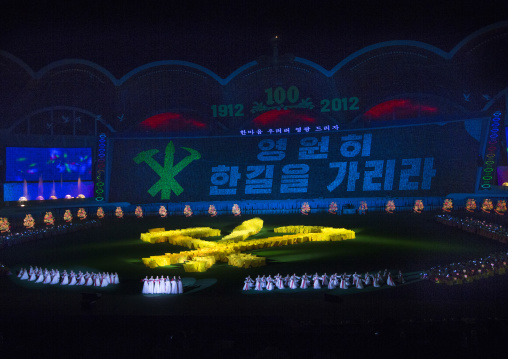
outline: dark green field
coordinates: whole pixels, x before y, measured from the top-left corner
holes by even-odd
[[[185,273],[181,264],[151,269],[144,266],[140,258],[171,252],[177,252],[189,249],[164,243],[150,244],[141,241],[138,236],[150,228],[161,227],[171,229],[207,226],[220,229],[223,235],[229,234],[234,227],[253,216],[234,217],[226,216],[211,218],[207,217],[133,218],[106,221],[102,227],[72,234],[28,243],[8,248],[0,253],[0,260],[16,271],[29,265],[71,270],[119,272],[120,286],[110,286],[99,291],[116,296],[139,295],[142,287],[140,281],[145,276],[182,276],[187,290],[197,297],[211,295],[241,297],[243,280],[247,275],[254,277],[259,274],[326,273],[376,272],[387,268],[395,273],[400,269],[405,273],[419,272],[433,266],[484,256],[507,247],[498,243],[437,223],[432,214],[401,213],[397,214],[372,213],[366,216],[352,215],[335,216],[331,215],[263,215],[264,229],[255,238],[274,236],[273,228],[288,225],[317,225],[351,229],[356,232],[356,239],[339,242],[313,242],[258,250],[250,252],[267,258],[267,265],[259,268],[241,269],[219,262],[205,273]],[[21,287],[31,291],[57,293],[67,293],[87,291],[97,291],[97,288],[49,286],[20,281],[12,276],[6,288],[19,293]],[[334,292],[346,294],[359,293],[355,290]],[[266,294],[275,296],[283,293],[276,291]],[[216,240],[221,237],[212,237],[207,240]]]
[[[506,245],[437,223],[433,213],[414,214],[410,213],[370,213],[366,215],[270,215],[258,216],[264,220],[264,228],[256,237],[274,236],[273,227],[292,225],[316,225],[346,228],[356,231],[356,239],[339,242],[306,243],[255,251],[251,253],[267,258],[267,266],[242,270],[220,262],[204,273],[185,273],[181,265],[151,269],[144,266],[140,258],[189,249],[166,244],[147,244],[139,239],[140,233],[156,227],[171,229],[208,226],[221,229],[223,235],[229,234],[232,229],[252,216],[191,217],[109,219],[99,228],[10,247],[0,251],[0,261],[16,272],[22,267],[34,266],[72,270],[118,272],[121,284],[104,288],[42,285],[18,280],[16,276],[0,277],[0,302],[3,322],[22,326],[30,324],[34,317],[41,326],[56,325],[65,331],[77,321],[83,329],[101,323],[107,330],[132,323],[156,323],[174,331],[176,327],[189,332],[201,327],[207,331],[252,333],[258,330],[279,330],[295,323],[319,323],[323,325],[390,320],[440,320],[452,318],[506,318],[507,279],[501,275],[470,284],[451,287],[418,280],[416,274],[435,265],[476,258],[507,249]],[[320,273],[380,271],[387,268],[394,273],[401,269],[413,281],[395,288],[333,290],[306,290],[262,292],[242,292],[243,279],[248,275],[255,277],[259,274]],[[141,294],[142,285],[140,280],[146,276],[182,276],[185,293],[179,296],[163,295],[145,296]],[[85,293],[100,293],[100,297],[94,305],[84,305]],[[158,329],[147,324],[151,333]],[[242,323],[251,323],[247,330]]]

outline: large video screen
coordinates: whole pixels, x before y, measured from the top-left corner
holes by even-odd
[[[29,147],[6,147],[6,182],[20,182],[26,180],[27,182],[44,181],[76,181],[80,178],[82,180],[92,180],[92,148],[51,148]]]
[[[469,134],[463,121],[441,125],[431,125],[352,131],[328,131],[290,135],[278,130],[267,136],[251,134],[237,137],[219,138],[157,139],[114,139],[110,192],[110,200],[136,202],[169,202],[235,200],[363,197],[442,196],[450,193],[474,191],[479,141]]]

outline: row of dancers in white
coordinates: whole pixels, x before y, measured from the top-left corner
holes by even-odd
[[[333,289],[337,288],[346,289],[353,287],[358,289],[362,289],[366,286],[380,287],[385,284],[389,286],[397,286],[390,272],[386,270],[382,275],[380,270],[377,274],[369,274],[368,272],[362,275],[356,273],[349,275],[345,273],[341,275],[335,274],[328,276],[327,274],[319,275],[318,274],[310,275],[305,274],[300,277],[295,274],[282,277],[279,273],[273,277],[270,275],[267,277],[263,275],[262,277],[258,276],[254,281],[249,275],[244,281],[243,290],[247,291],[252,289],[258,291],[290,288],[288,289],[305,289],[310,288],[319,289],[324,288]],[[404,281],[403,273],[399,270],[398,277],[398,283],[403,285]]]
[[[158,276],[154,279],[152,275],[150,278],[146,277],[140,281],[144,282],[143,283],[142,294],[179,294],[183,293],[183,286],[182,281],[180,277],[176,278],[176,276],[170,279],[168,275],[165,279],[162,275],[160,279]]]
[[[28,270],[26,268],[22,268],[18,274],[18,279],[32,281],[36,283],[68,285],[79,285],[101,287],[105,287],[111,284],[119,284],[119,278],[117,273],[89,273],[83,273],[79,270],[78,274],[71,270],[69,274],[65,269],[61,274],[58,269],[49,271],[45,268],[45,269],[30,266]]]

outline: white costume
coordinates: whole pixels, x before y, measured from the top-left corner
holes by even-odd
[[[307,289],[308,287],[309,276],[305,273],[301,278],[302,279],[301,281],[300,288],[303,289]]]
[[[340,289],[348,289],[348,287],[349,283],[348,283],[345,275],[344,274],[341,278],[340,285]]]
[[[160,281],[158,275],[154,281],[154,283],[153,294],[157,294],[161,293],[160,290]]]
[[[390,273],[388,273],[387,280],[387,285],[391,286],[395,286],[396,285]]]
[[[148,283],[149,279],[148,281],[147,275],[142,281],[143,283],[142,294],[149,294],[149,290],[148,287],[149,289]]]
[[[313,288],[316,289],[321,289],[321,282],[320,284],[321,277],[318,276],[317,273],[316,273],[313,278]]]
[[[298,279],[301,278],[296,276],[296,275],[294,275],[290,277],[289,286],[290,289],[294,289],[298,288]]]
[[[178,294],[177,282],[175,277],[174,276],[171,280],[171,294]]]
[[[266,289],[270,291],[274,289],[275,287],[274,280],[270,277],[272,276],[268,276],[267,280],[267,284]]]
[[[70,280],[68,284],[68,285],[73,286],[71,285],[76,285],[77,283],[76,274],[72,271],[71,270],[70,276]]]
[[[363,281],[359,276],[357,280],[356,287],[358,289],[364,289],[363,282]]]
[[[45,277],[44,274],[43,270],[41,269],[39,272],[38,279],[37,277],[36,283],[43,283]]]
[[[25,270],[27,269],[25,269],[20,279],[23,280],[27,280],[29,279],[29,275],[27,271]]]
[[[154,280],[152,275],[148,282],[148,294],[154,294]]]
[[[171,281],[169,277],[170,276],[167,276],[165,281],[165,285],[164,292],[166,294],[171,294]]]
[[[182,294],[183,292],[183,283],[180,277],[179,277],[177,281],[177,284],[178,294]]]
[[[63,285],[68,285],[69,283],[69,279],[68,274],[64,271],[62,278],[62,280],[60,284]]]
[[[106,275],[104,272],[102,276],[99,274],[100,279],[101,283],[101,287],[106,287],[109,283],[109,275]]]
[[[256,282],[254,290],[258,291],[262,291],[263,287],[262,286],[262,280],[259,276],[256,278]]]
[[[164,277],[162,275],[161,278],[159,280],[159,293],[161,294],[165,294],[166,286],[166,281]]]
[[[53,277],[52,278],[51,284],[59,284],[60,282],[60,274],[58,270],[57,269],[54,273]]]
[[[372,284],[372,279],[369,273],[368,272],[365,274],[365,278],[364,281],[366,286]]]
[[[332,275],[330,278],[330,280],[328,284],[328,289],[335,289],[336,287],[336,283],[335,285],[336,279],[336,275]]]
[[[79,272],[77,280],[77,284],[80,285],[84,285],[86,284],[86,280],[84,274],[81,272]]]
[[[248,279],[247,278],[244,282],[243,288],[242,290],[246,291],[250,290],[250,283]]]
[[[51,271],[50,273],[49,271],[45,273],[44,282],[42,283],[47,284],[51,283],[52,279]]]

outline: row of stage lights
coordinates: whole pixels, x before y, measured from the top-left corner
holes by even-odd
[[[21,207],[25,206],[25,203],[28,202],[28,198],[23,196],[18,199],[18,201]],[[46,199],[42,196],[39,196],[35,199],[38,201],[43,201]],[[76,196],[77,199],[82,199],[87,198],[82,194],[78,194],[80,195]],[[75,199],[69,194],[65,196],[64,199]],[[49,200],[56,200],[59,199],[55,196],[51,196],[50,195]]]

